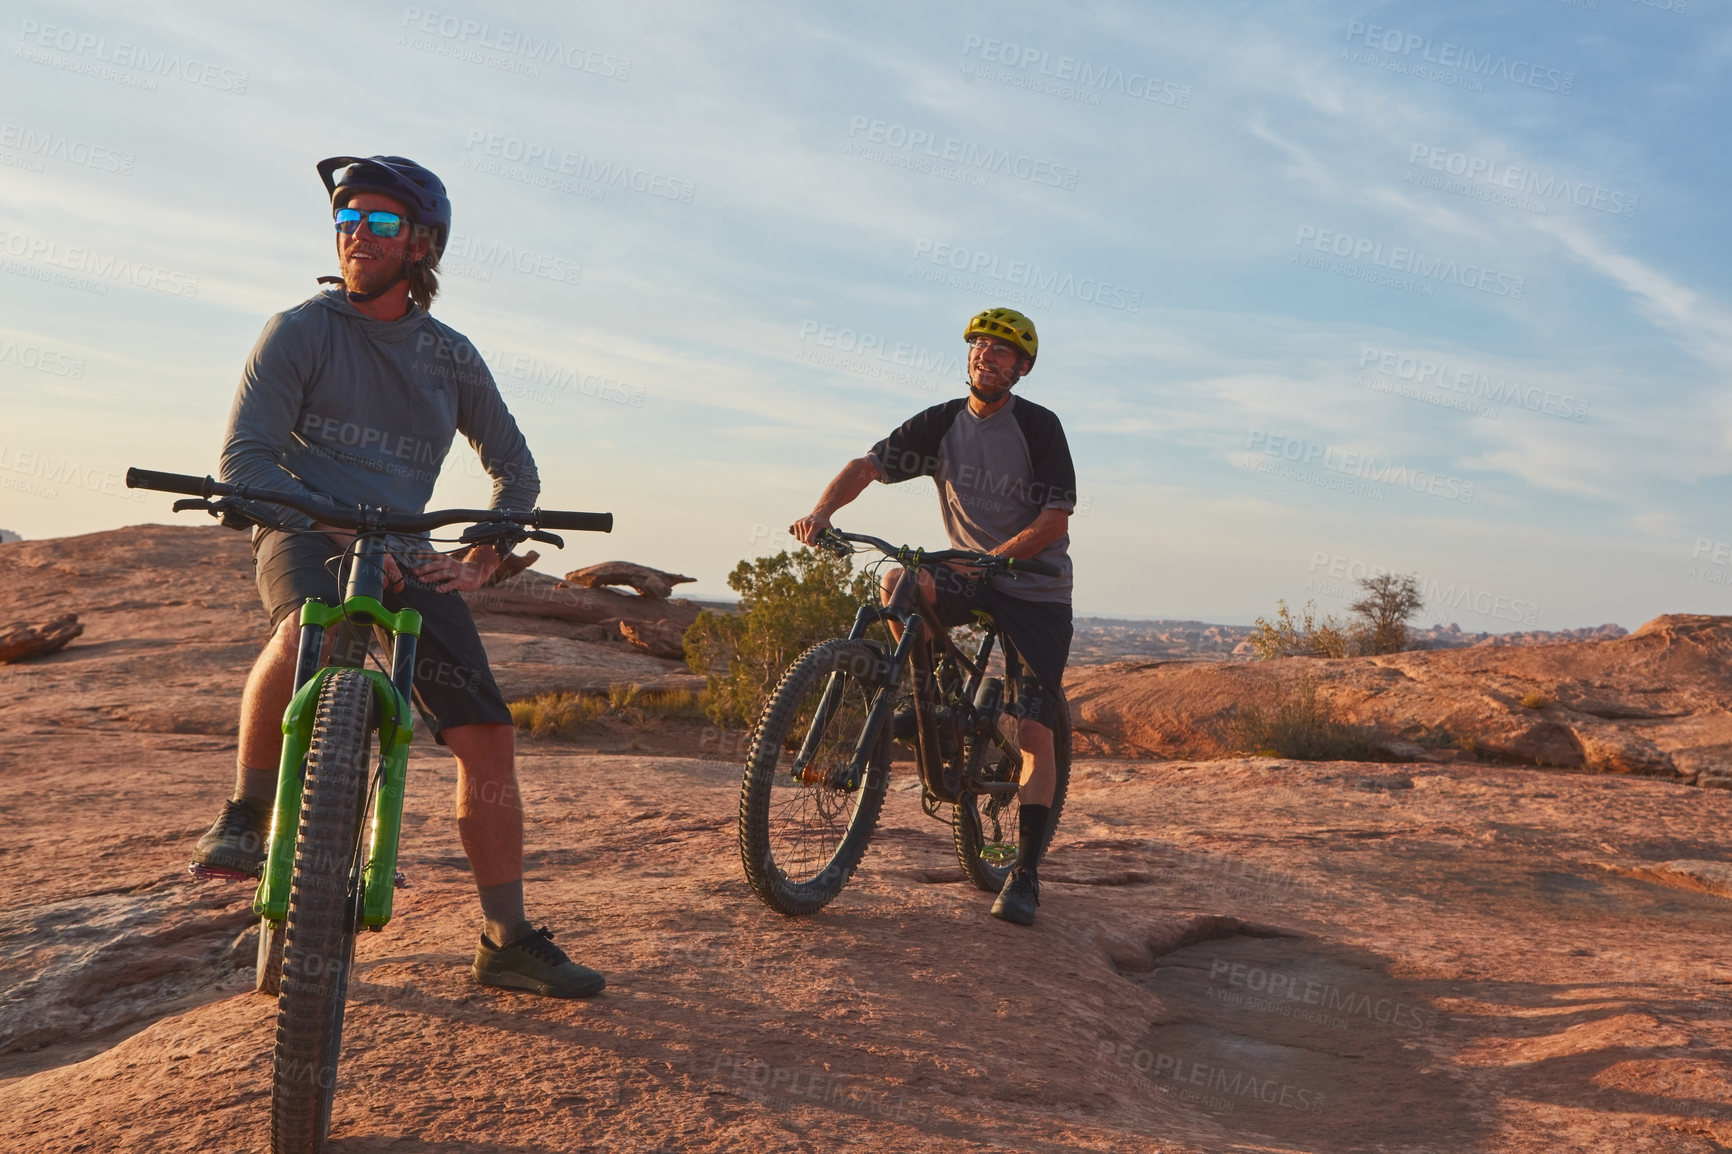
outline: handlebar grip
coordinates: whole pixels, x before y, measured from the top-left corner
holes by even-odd
[[[133,468],[128,468],[125,478],[126,488],[145,489],[203,497],[212,497],[216,482],[211,477],[200,477]]]
[[[613,515],[609,513],[598,513],[552,510],[536,510],[534,523],[537,528],[610,533],[613,526]]]
[[[1062,570],[1055,565],[1037,560],[1025,560],[1015,559],[1007,567],[1007,571],[1012,573],[1025,572],[1040,576],[1057,577],[1062,575]]]

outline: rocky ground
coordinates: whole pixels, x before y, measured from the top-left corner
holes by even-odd
[[[531,909],[575,955],[609,973],[605,994],[576,1004],[482,990],[468,980],[477,912],[449,809],[455,766],[438,747],[417,741],[412,763],[398,919],[360,945],[330,1150],[438,1152],[831,1150],[1496,1151],[1708,1151],[1732,1147],[1732,1024],[1728,1020],[1726,835],[1732,795],[1668,777],[1583,772],[1463,758],[1399,763],[1301,763],[1267,758],[1152,760],[1154,723],[1120,733],[1134,696],[1205,733],[1221,686],[1192,683],[1193,711],[1172,705],[1159,667],[1078,680],[1079,712],[1098,740],[1139,754],[1081,758],[1032,930],[995,923],[953,862],[947,829],[924,817],[904,766],[861,872],[829,910],[793,920],[761,908],[742,881],[735,845],[736,737],[690,726],[523,743]],[[213,530],[138,531],[0,546],[0,622],[77,611],[87,631],[63,652],[0,675],[0,1150],[263,1151],[275,1004],[251,993],[246,888],[185,878],[186,853],[229,784],[236,686],[264,628],[230,538]],[[1436,666],[1453,653],[1310,664],[1325,693],[1370,718],[1372,701],[1431,726],[1479,712],[1580,727],[1627,724],[1672,758],[1714,745],[1720,623],[1679,619],[1595,649],[1488,650],[1497,665]],[[1679,736],[1687,708],[1704,729],[1692,745]],[[1520,705],[1530,683],[1549,703]],[[1440,686],[1429,713],[1418,687]]]
[[[1732,618],[1671,614],[1615,640],[1514,647],[1485,646],[1346,659],[1299,658],[1229,665],[1182,662],[1123,662],[1073,671],[1066,687],[1085,749],[1129,757],[1213,757],[1232,751],[1231,719],[1248,704],[1269,709],[1291,700],[1304,682],[1344,720],[1367,727],[1390,760],[1444,762],[1468,759],[1653,776],[1705,785],[1732,786]]]

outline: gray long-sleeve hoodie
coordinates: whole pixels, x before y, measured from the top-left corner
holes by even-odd
[[[384,506],[399,512],[423,512],[455,433],[463,432],[493,480],[492,508],[530,509],[541,488],[533,458],[486,365],[469,340],[415,306],[397,322],[374,321],[352,307],[340,289],[331,289],[269,319],[249,358],[234,401],[220,461],[221,481],[300,493],[311,499]],[[285,523],[306,526],[311,520],[283,509]]]

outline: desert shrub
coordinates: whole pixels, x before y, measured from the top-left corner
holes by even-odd
[[[634,684],[611,686],[606,694],[555,692],[509,703],[514,725],[532,737],[575,736],[584,725],[609,717],[616,717],[639,729],[654,719],[695,719],[705,716],[703,696],[688,690],[645,690]]]
[[[1360,638],[1351,626],[1331,616],[1317,620],[1313,602],[1307,602],[1301,616],[1295,617],[1284,600],[1280,600],[1274,621],[1259,617],[1254,621],[1254,631],[1249,639],[1257,658],[1266,660],[1292,656],[1343,657],[1360,653]]]
[[[1408,645],[1408,622],[1424,605],[1416,575],[1379,574],[1356,581],[1365,595],[1349,607],[1353,616],[1345,621],[1330,615],[1318,620],[1313,602],[1308,601],[1301,616],[1294,616],[1283,599],[1277,602],[1278,611],[1273,621],[1258,616],[1250,640],[1256,658],[1265,660],[1293,656],[1341,657],[1402,652]]]
[[[849,559],[805,549],[740,562],[728,578],[729,586],[741,594],[737,613],[703,612],[686,631],[683,642],[689,667],[707,678],[706,712],[719,726],[753,725],[783,671],[800,653],[821,640],[847,635],[859,605],[875,598],[874,583],[867,573],[854,573]]]
[[[638,706],[651,718],[687,719],[698,719],[706,716],[704,694],[684,690],[645,691]]]
[[[1540,710],[1553,703],[1552,699],[1536,690],[1527,692],[1519,700],[1523,707],[1532,710]]]
[[[1287,693],[1271,693],[1265,700],[1241,707],[1228,724],[1229,746],[1236,752],[1301,760],[1379,760],[1372,742],[1370,729],[1344,722],[1318,693],[1314,680],[1302,676]]]
[[[508,706],[516,728],[534,737],[570,736],[582,725],[603,715],[607,709],[606,699],[598,695],[561,692],[541,694],[529,699],[511,702]]]

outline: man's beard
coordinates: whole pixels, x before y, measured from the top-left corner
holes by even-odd
[[[381,292],[394,284],[401,274],[401,263],[381,255],[369,260],[359,261],[351,259],[343,263],[343,271],[346,292],[357,295],[366,295]]]

